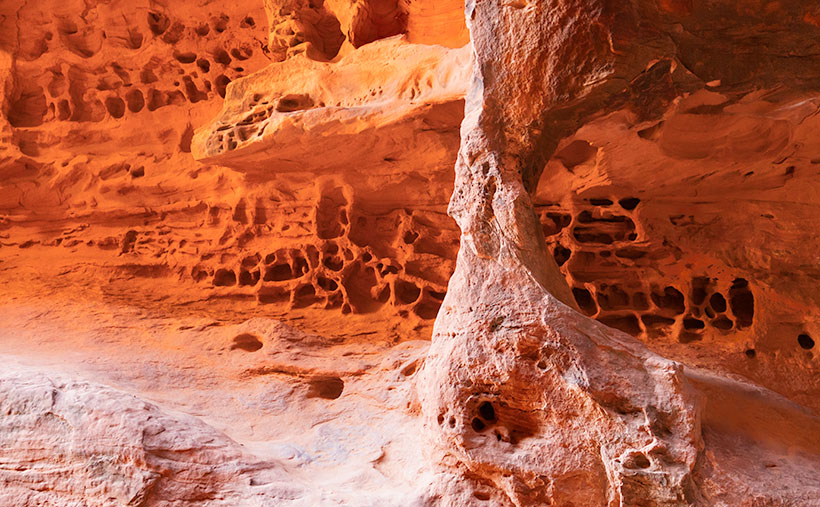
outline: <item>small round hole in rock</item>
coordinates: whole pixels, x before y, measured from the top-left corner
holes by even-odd
[[[471,423],[471,425],[474,431],[478,432],[482,432],[486,427],[485,423],[478,418],[474,418]]]
[[[338,284],[335,280],[320,276],[317,279],[317,284],[323,289],[329,292],[333,292],[338,288]]]
[[[489,501],[491,497],[489,493],[482,492],[477,491],[473,493],[473,496],[479,500],[484,501]]]
[[[260,274],[259,270],[249,271],[244,269],[240,271],[239,280],[239,286],[252,286],[256,284],[259,280]]]
[[[727,308],[727,303],[725,298],[722,294],[718,293],[714,293],[710,298],[709,303],[713,310],[719,313],[725,312]]]
[[[421,291],[415,284],[401,280],[398,280],[395,284],[395,292],[397,299],[400,304],[409,304],[415,302],[419,298]]]
[[[234,337],[230,350],[234,350],[238,349],[249,352],[254,352],[260,350],[263,346],[263,344],[258,337],[250,333],[242,333]]]
[[[308,383],[310,387],[307,396],[309,398],[313,398],[317,397],[325,399],[336,399],[340,397],[344,388],[344,383],[340,377],[318,377],[310,380]]]
[[[649,468],[651,464],[649,460],[645,455],[641,453],[637,453],[637,454],[630,456],[626,459],[624,463],[624,467],[630,469],[644,469]]]
[[[139,89],[132,89],[126,93],[126,101],[128,109],[133,112],[137,112],[141,111],[145,104],[144,97],[142,93]]]
[[[115,118],[121,118],[124,114],[126,106],[125,102],[121,98],[117,97],[109,97],[105,99],[105,106],[110,115]]]
[[[225,50],[221,49],[217,49],[217,50],[213,52],[213,57],[216,62],[224,66],[228,66],[231,62],[231,58],[229,54]]]
[[[485,421],[494,421],[496,416],[494,409],[491,403],[487,402],[483,402],[478,408],[479,414]]]
[[[556,262],[559,267],[563,266],[569,259],[572,253],[572,251],[562,245],[558,244],[553,251],[553,255]]]
[[[181,53],[175,52],[173,57],[181,63],[188,64],[193,63],[197,60],[197,56],[194,52],[189,52]]]
[[[236,276],[234,272],[230,270],[224,269],[220,269],[215,273],[213,281],[214,285],[219,286],[232,286],[236,284]]]
[[[417,367],[417,361],[413,361],[408,365],[403,368],[401,372],[403,376],[409,376],[413,375],[416,371]]]
[[[815,341],[807,334],[803,333],[798,336],[798,343],[800,347],[806,350],[812,349],[815,345]]]
[[[756,357],[756,350],[754,349],[748,349],[745,351],[745,355],[749,358],[751,359]]]
[[[731,330],[734,324],[732,320],[731,320],[725,316],[721,315],[712,321],[712,325],[716,328],[725,331]]]
[[[635,209],[640,202],[640,198],[631,197],[623,198],[618,201],[621,207],[626,210],[631,210]]]

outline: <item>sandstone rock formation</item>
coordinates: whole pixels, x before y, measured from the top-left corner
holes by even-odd
[[[709,86],[718,106],[724,94],[754,102],[771,79],[763,66],[720,66],[726,55],[707,47],[710,25],[724,7],[673,8],[662,3],[552,2],[516,5],[467,2],[475,60],[473,80],[467,103],[450,212],[462,229],[462,246],[419,382],[433,453],[459,481],[456,489],[448,477],[441,486],[448,503],[463,505],[469,497],[510,504],[661,505],[725,502],[799,503],[820,501],[816,478],[786,491],[776,488],[780,480],[761,476],[743,489],[719,486],[730,481],[716,456],[737,451],[711,435],[712,427],[695,387],[711,396],[734,398],[738,387],[689,381],[682,365],[659,358],[620,333],[578,317],[571,307],[578,303],[595,313],[579,287],[571,298],[554,261],[545,251],[542,233],[529,192],[536,192],[541,172],[561,140],[577,134],[579,126],[595,118],[616,118],[621,127],[645,132],[647,122],[653,122],[651,136],[664,148],[665,121],[675,124],[678,95],[697,101],[697,91]],[[569,222],[576,242],[606,245],[639,239],[631,219],[602,211],[584,211]],[[718,330],[752,325],[755,302],[746,279],[736,278],[729,291],[734,323],[724,316],[708,315]],[[659,310],[690,307],[678,337],[682,343],[703,338],[691,330],[704,328],[698,306],[685,304],[681,293],[670,286],[652,300]],[[761,55],[767,67],[790,74],[797,90],[783,94],[791,109],[802,104],[813,79],[777,56]],[[591,142],[575,138],[554,157],[569,171],[598,155]],[[668,154],[687,160],[726,156],[710,135],[680,152],[667,145]],[[701,276],[691,285],[695,305],[709,297],[708,311],[726,312],[726,299],[719,292],[707,293],[714,280]],[[744,146],[728,156],[739,159],[737,151],[770,157],[783,147],[783,138],[771,144],[763,128],[757,146]],[[810,417],[799,434],[808,456],[814,455],[819,419]],[[638,334],[652,322],[627,313],[610,322]],[[642,28],[671,26],[700,35],[695,43],[678,44],[676,34]],[[601,284],[598,305],[624,295],[626,310],[631,298],[619,288]],[[730,128],[754,132],[768,121],[743,118]],[[739,11],[735,23],[748,30],[761,14]],[[619,201],[620,208],[635,210],[641,199],[629,196]],[[601,194],[589,202],[606,209],[615,203]],[[815,29],[803,25],[782,27],[803,34]],[[796,449],[772,433],[781,450]],[[638,255],[615,252],[617,257],[639,259]],[[786,466],[800,468],[803,457]],[[677,320],[661,315],[671,328]],[[791,33],[777,43],[789,45]]]
[[[811,505],[820,502],[818,315],[816,209],[820,157],[815,129],[820,100],[816,50],[820,12],[804,2],[580,1],[462,2],[254,0],[240,3],[13,0],[0,4],[0,283],[0,504],[18,505]]]

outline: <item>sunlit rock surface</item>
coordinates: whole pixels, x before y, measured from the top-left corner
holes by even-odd
[[[104,2],[9,1],[0,5],[0,353],[0,504],[15,505],[812,505],[820,502],[820,389],[817,206],[820,190],[818,38],[820,11],[805,2],[576,1],[463,3],[390,1]]]

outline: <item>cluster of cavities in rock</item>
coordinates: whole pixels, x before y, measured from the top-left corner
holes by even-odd
[[[263,27],[257,27],[257,20],[248,15],[234,19],[223,12],[197,22],[190,16],[173,17],[165,11],[150,10],[132,14],[123,26],[102,27],[87,23],[78,16],[57,17],[40,27],[42,37],[27,37],[21,40],[17,65],[22,69],[34,67],[38,73],[47,68],[45,79],[19,79],[9,102],[8,119],[13,127],[35,127],[51,121],[99,122],[109,118],[119,119],[145,110],[154,111],[167,105],[179,105],[213,99],[217,95],[224,97],[227,84],[246,72],[243,62],[268,50],[260,41]],[[186,135],[189,152],[191,130]],[[72,54],[67,58],[61,56],[66,52]]]
[[[352,97],[338,98],[334,103],[330,104],[315,100],[307,93],[289,93],[277,96],[270,96],[259,93],[251,95],[243,103],[243,108],[251,111],[237,122],[223,125],[215,129],[206,142],[207,149],[212,153],[228,152],[236,149],[241,144],[253,139],[262,138],[268,126],[265,122],[275,113],[287,113],[329,106],[344,107],[354,107],[364,105],[367,101],[383,96],[383,89],[379,86],[374,86],[368,97]],[[424,85],[416,82],[415,86],[408,86],[406,92],[402,97],[412,100],[420,93]]]
[[[266,125],[259,125],[269,118],[275,112],[292,112],[309,109],[316,105],[323,107],[323,103],[315,104],[308,94],[289,94],[273,99],[266,98],[260,94],[254,94],[245,106],[252,109],[251,113],[247,115],[234,125],[224,125],[218,128],[209,138],[207,142],[208,148],[214,151],[230,151],[236,149],[238,145],[255,137],[260,137],[265,133]]]
[[[645,276],[644,269],[662,265],[677,254],[675,248],[652,241],[643,229],[637,211],[641,199],[628,197],[577,198],[571,210],[552,204],[543,204],[537,207],[550,250],[572,289],[575,300],[582,312],[610,326],[647,339],[674,335],[681,344],[701,340],[707,328],[723,334],[751,327],[754,321],[754,296],[749,281],[741,277],[718,279],[705,274],[687,279],[664,280],[663,276]]]
[[[275,130],[276,126],[271,126],[269,120],[273,115],[275,123],[277,117],[276,113],[289,113],[327,107],[352,108],[369,104],[385,97],[385,87],[380,84],[373,84],[367,92],[333,97],[326,103],[321,96],[312,96],[308,93],[294,93],[266,91],[248,94],[239,101],[245,114],[235,123],[232,118],[229,123],[222,123],[210,132],[205,142],[206,152],[214,154],[225,153],[250,144],[263,138],[265,132]],[[401,89],[395,97],[410,102],[433,88],[432,80],[415,79],[404,83]]]
[[[341,308],[343,312],[368,313],[388,304],[430,320],[435,317],[453,268],[458,245],[456,230],[442,214],[406,209],[386,215],[367,215],[353,207],[342,186],[330,186],[308,207],[293,212],[300,220],[278,226],[266,218],[266,203],[260,200],[250,205],[243,198],[232,210],[212,206],[207,212],[207,226],[218,226],[233,223],[220,240],[223,245],[238,244],[238,254],[217,249],[202,256],[190,272],[195,281],[255,294],[260,303],[306,307]],[[613,198],[578,198],[572,211],[553,203],[536,206],[548,244],[569,285],[582,312],[610,326],[647,339],[674,335],[682,344],[702,339],[707,328],[723,334],[752,327],[754,320],[754,294],[749,282],[741,277],[717,280],[706,275],[683,281],[645,276],[643,270],[675,255],[675,249],[648,241],[636,212],[641,200],[633,197]],[[295,228],[303,232],[297,240],[280,240],[281,247],[269,250],[246,248],[252,240],[271,235],[288,238]]]
[[[453,261],[458,245],[458,234],[443,212],[401,209],[384,214],[367,214],[351,205],[349,187],[328,185],[312,205],[292,210],[276,209],[290,218],[285,222],[268,219],[266,204],[261,200],[249,207],[243,198],[231,211],[212,206],[207,212],[207,224],[216,227],[229,222],[221,241],[225,248],[206,253],[189,272],[195,281],[240,294],[254,295],[259,303],[284,305],[290,308],[318,307],[328,309],[339,309],[344,313],[369,313],[388,305],[396,308],[399,315],[407,316],[409,311],[424,320],[434,319],[445,294],[447,280],[453,269]],[[270,242],[258,241],[265,237],[277,239],[278,248],[270,248]]]
[[[287,113],[301,111],[329,106],[342,107],[356,107],[364,104],[371,100],[380,98],[383,94],[383,89],[379,86],[374,86],[367,97],[352,97],[338,98],[334,103],[328,104],[322,101],[315,100],[310,94],[302,93],[289,93],[277,96],[270,96],[258,93],[251,95],[249,99],[243,102],[244,108],[251,111],[235,123],[222,124],[211,133],[206,142],[207,150],[212,153],[225,153],[236,149],[242,144],[257,139],[261,139],[269,126],[266,122],[274,113]],[[406,91],[399,97],[413,100],[426,87],[420,82],[413,85],[408,85]]]

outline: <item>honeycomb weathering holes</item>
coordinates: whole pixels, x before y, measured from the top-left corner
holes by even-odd
[[[652,338],[676,335],[681,344],[697,341],[714,332],[724,334],[752,327],[754,320],[754,296],[749,282],[744,278],[718,278],[703,275],[693,277],[690,283],[665,284],[663,278],[646,271],[663,255],[674,255],[667,245],[654,245],[638,238],[643,228],[635,212],[641,201],[638,197],[611,197],[598,193],[593,197],[577,198],[572,210],[553,204],[541,205],[539,214],[545,236],[554,258],[569,284],[578,307],[585,314],[630,334]]]
[[[444,298],[445,285],[451,269],[457,243],[457,232],[441,213],[425,213],[424,218],[414,216],[421,212],[399,209],[384,215],[368,215],[350,204],[349,189],[338,184],[322,184],[317,195],[302,215],[306,222],[298,227],[309,232],[301,241],[271,252],[247,251],[238,259],[233,256],[207,256],[189,271],[195,281],[209,281],[215,287],[227,287],[226,293],[256,298],[259,304],[287,305],[291,308],[321,307],[340,310],[344,313],[371,313],[385,306],[393,307],[404,318],[411,314],[423,320],[434,320]],[[241,241],[250,241],[271,224],[262,198],[257,198],[252,207],[246,199],[241,199],[231,208],[210,207],[204,210],[206,223],[217,228],[222,224],[240,224],[244,229],[228,229],[242,234]],[[447,238],[454,248],[444,247],[442,241],[431,242],[430,237]],[[281,231],[294,227],[292,223],[285,223]],[[409,235],[415,240],[411,243],[404,241]],[[223,236],[222,242],[228,243],[230,236]]]

